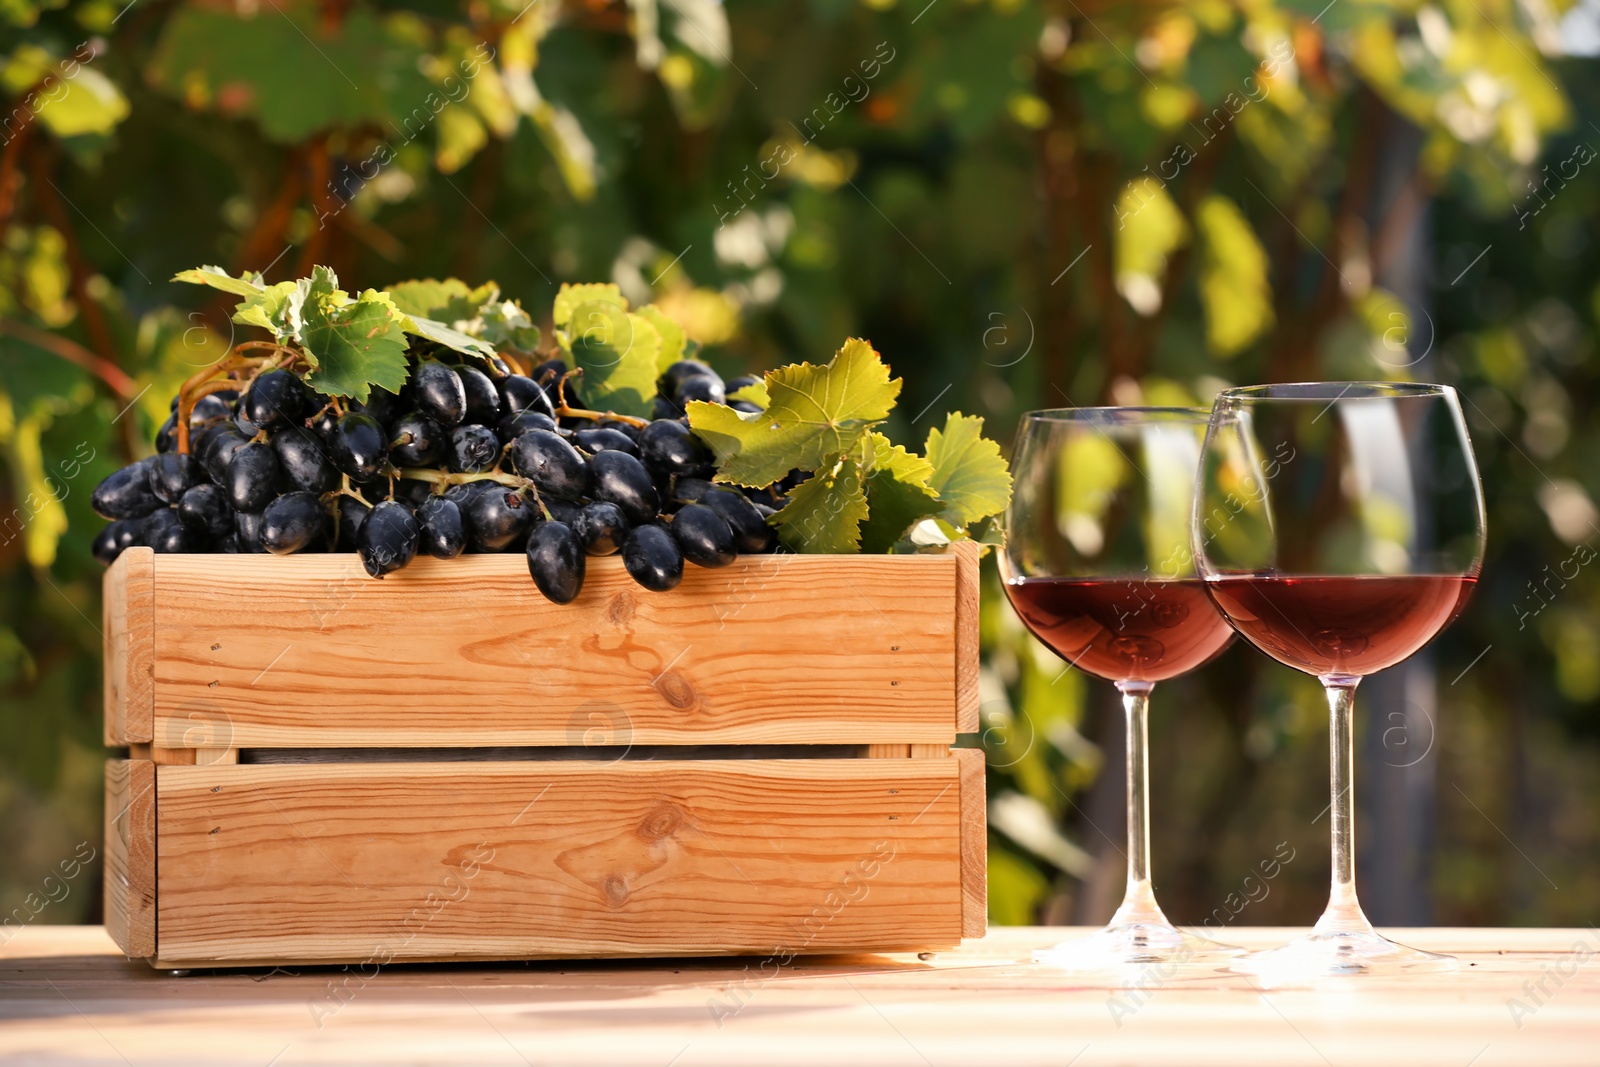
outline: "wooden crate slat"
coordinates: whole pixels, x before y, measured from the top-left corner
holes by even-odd
[[[104,739],[109,746],[152,740],[154,632],[154,554],[148,547],[126,550],[108,570],[103,582],[104,694]]]
[[[987,930],[987,832],[985,775],[986,771],[985,754],[982,749],[959,749],[952,752],[958,765],[960,788],[961,888],[963,904],[962,919],[962,936],[968,938],[985,937]]]
[[[105,927],[127,956],[142,958],[154,955],[156,948],[156,801],[154,764],[146,760],[107,760],[105,764],[104,863],[103,872]]]
[[[978,567],[979,547],[976,543],[957,543],[950,550],[961,562],[956,571],[955,605],[956,627],[955,669],[957,732],[972,733],[981,730],[979,678],[980,656],[980,579]]]
[[[719,743],[950,743],[954,738],[961,680],[976,671],[976,647],[962,636],[976,621],[951,611],[976,556],[965,551],[923,556],[754,556],[715,571],[688,567],[682,585],[668,594],[649,594],[630,580],[617,557],[589,559],[586,589],[573,605],[550,605],[533,587],[520,554],[420,560],[379,582],[366,577],[353,554],[286,557],[168,556],[155,557],[154,707],[157,743],[170,747],[544,745]]]
[[[961,759],[766,760],[588,764],[165,766],[159,774],[160,960],[165,965],[213,961],[318,961],[755,953],[938,948],[957,944],[963,931]]]

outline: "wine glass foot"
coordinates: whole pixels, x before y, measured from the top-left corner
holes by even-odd
[[[1398,943],[1370,931],[1314,932],[1277,948],[1248,954],[1230,962],[1229,970],[1261,977],[1267,984],[1278,985],[1324,978],[1366,975],[1387,975],[1454,971],[1460,966],[1456,957],[1419,950]]]
[[[1162,923],[1130,922],[1106,927],[1088,936],[1034,951],[1032,960],[1055,969],[1073,972],[1113,971],[1155,965],[1202,968],[1222,966],[1243,953],[1243,949],[1218,943]]]

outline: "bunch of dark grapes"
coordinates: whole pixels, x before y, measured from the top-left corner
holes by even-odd
[[[653,421],[585,410],[565,363],[555,358],[522,376],[500,361],[488,368],[446,363],[439,352],[416,356],[408,383],[398,395],[375,389],[367,402],[336,402],[311,390],[289,369],[271,369],[239,384],[219,380],[192,405],[186,453],[179,451],[178,399],[156,438],[157,453],[112,474],[93,493],[94,508],[112,522],[95,538],[95,555],[108,565],[128,546],[145,545],[160,553],[273,553],[356,551],[369,575],[380,578],[407,565],[419,553],[450,559],[464,553],[523,552],[540,593],[556,603],[570,603],[582,590],[587,556],[620,554],[628,574],[648,590],[665,591],[680,583],[685,562],[708,568],[728,565],[737,555],[775,551],[776,536],[766,520],[782,504],[785,485],[743,491],[715,484],[713,454],[689,429],[683,405],[701,399],[749,411],[759,406],[727,396],[757,379],[722,380],[707,364],[690,359],[675,363],[660,377]]]

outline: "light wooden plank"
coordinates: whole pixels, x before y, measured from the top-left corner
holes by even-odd
[[[960,733],[977,732],[980,728],[980,699],[979,682],[980,652],[979,620],[981,592],[979,567],[980,549],[976,543],[964,542],[951,547],[958,561],[956,576],[956,638],[955,661],[956,685],[956,730]]]
[[[757,556],[714,571],[689,567],[681,586],[666,594],[650,594],[631,582],[617,558],[591,559],[584,593],[570,606],[551,605],[535,590],[517,554],[421,560],[379,582],[366,577],[353,554],[290,557],[164,556],[156,560],[155,714],[160,743],[170,747],[557,745],[724,743],[951,743],[955,733],[958,577],[965,555],[919,556]]]
[[[961,877],[962,905],[962,933],[964,938],[982,938],[987,930],[987,866],[986,771],[985,754],[982,749],[952,749],[958,764],[960,799]]]
[[[148,548],[139,547],[125,550],[107,571],[103,579],[104,699],[104,738],[108,746],[151,741],[154,689],[153,677],[154,635],[154,552]]]
[[[206,961],[362,961],[377,956],[437,959],[758,953],[942,947],[958,942],[962,927],[960,803],[956,760],[781,760],[507,764],[253,765],[230,767],[162,767],[159,780],[160,956],[163,963]]]
[[[108,760],[105,767],[104,860],[103,870],[105,923],[108,932],[129,957],[151,957],[156,951],[156,864],[155,766],[146,760]]]

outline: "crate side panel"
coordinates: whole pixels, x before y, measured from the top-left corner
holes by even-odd
[[[980,553],[978,544],[966,542],[953,545],[950,551],[956,562],[955,612],[956,616],[955,643],[956,729],[960,734],[980,731],[980,605],[981,583],[979,567]]]
[[[155,636],[156,728],[164,744],[218,747],[670,744],[679,743],[950,743],[954,736],[957,557],[747,556],[717,571],[690,567],[676,591],[653,595],[634,584],[615,557],[589,560],[585,590],[573,605],[552,605],[536,591],[520,555],[482,556],[447,561],[423,559],[379,582],[366,577],[353,554],[280,558],[204,556],[162,558],[156,599],[162,624]]]
[[[109,746],[151,741],[154,691],[153,670],[154,642],[154,552],[148,548],[138,547],[124,551],[103,577],[103,603],[104,739]]]
[[[963,937],[980,938],[987,933],[987,852],[986,771],[985,754],[982,749],[961,749],[952,751],[959,766],[960,800],[961,873],[963,908]]]
[[[143,958],[156,954],[156,816],[155,767],[149,760],[107,760],[105,768],[104,858],[104,910],[106,930],[127,956]]]
[[[160,779],[161,957],[166,960],[378,960],[414,958],[667,955],[828,951],[949,946],[960,940],[962,922],[960,796],[955,759],[917,761],[831,760],[673,761],[650,763],[164,767]]]

